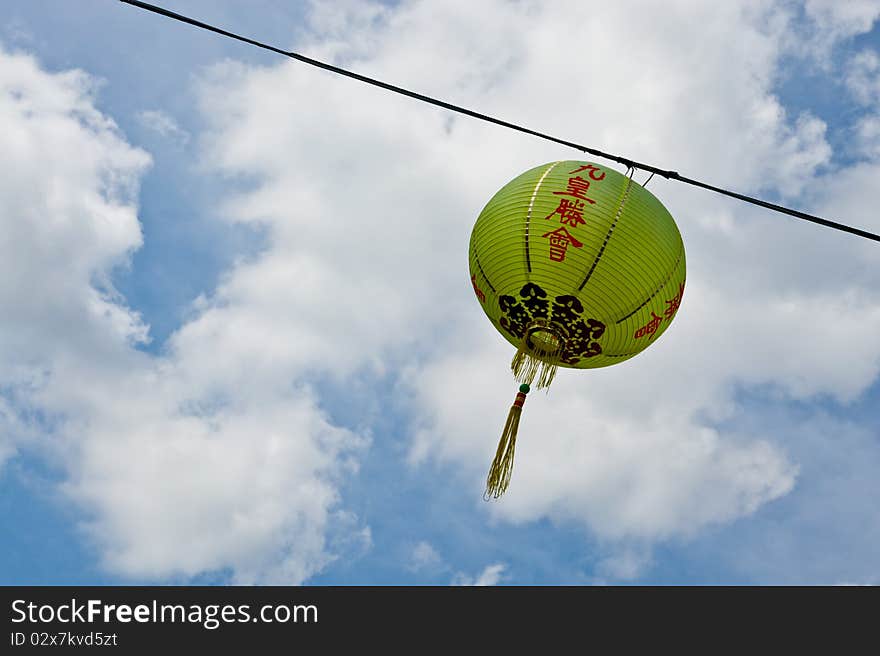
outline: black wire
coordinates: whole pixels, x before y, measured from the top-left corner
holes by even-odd
[[[433,105],[581,151],[597,157],[617,162],[630,168],[638,169],[708,190],[794,217],[865,238],[880,242],[880,235],[725,189],[683,176],[676,171],[666,170],[549,135],[397,86],[372,78],[290,51],[286,51],[170,11],[161,7],[136,0],[119,0],[125,3],[267,50],[283,55],[304,63]]]

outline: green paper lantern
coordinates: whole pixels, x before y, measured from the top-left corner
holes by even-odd
[[[481,306],[498,331],[518,349],[511,365],[518,382],[539,387],[548,387],[559,367],[584,369],[609,366],[631,358],[656,341],[672,321],[681,303],[686,275],[684,245],[674,219],[656,197],[631,178],[612,169],[588,162],[560,161],[538,166],[516,177],[495,194],[478,217],[471,236],[469,258],[471,282]],[[516,429],[526,392],[520,391],[514,405],[487,483],[487,494],[498,497],[509,483]]]

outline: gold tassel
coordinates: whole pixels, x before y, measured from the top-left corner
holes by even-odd
[[[499,498],[508,488],[512,472],[515,448],[516,438],[523,406],[526,396],[529,391],[529,385],[524,383],[520,387],[510,411],[493,461],[488,474],[484,499]]]
[[[548,387],[554,379],[560,361],[561,351],[549,353],[541,353],[539,358],[525,348],[521,347],[517,351],[511,363],[511,368],[515,379],[519,382],[529,385],[537,378],[536,388],[540,389]]]
[[[511,369],[515,378],[519,382],[529,384],[533,381],[541,364],[540,360],[529,353],[525,347],[520,347],[515,354],[511,363]]]

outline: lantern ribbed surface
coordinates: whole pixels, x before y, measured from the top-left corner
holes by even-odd
[[[561,367],[596,368],[618,363],[643,351],[665,331],[679,309],[684,289],[686,269],[683,243],[675,222],[663,205],[640,184],[612,169],[589,162],[561,161],[538,166],[516,177],[495,194],[478,217],[471,236],[469,257],[471,281],[477,298],[495,327],[523,354]],[[525,383],[536,372],[521,376]]]

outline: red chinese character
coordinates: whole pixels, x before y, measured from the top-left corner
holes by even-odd
[[[475,292],[477,296],[481,303],[485,303],[485,295],[483,291],[479,289],[476,283],[476,274],[473,274],[471,278],[472,285]]]
[[[586,193],[590,186],[590,182],[578,176],[573,178],[569,178],[566,191],[560,191],[552,192],[556,195],[566,195],[594,204],[596,201],[586,197]]]
[[[605,178],[605,172],[598,168],[592,165],[586,165],[568,173],[571,175],[585,171],[588,171],[590,178],[596,181],[599,181]],[[596,175],[597,172],[601,172],[601,175]]]
[[[578,200],[572,201],[566,198],[560,199],[558,207],[549,215],[544,219],[549,219],[559,213],[561,223],[576,227],[581,224],[584,224],[583,213],[584,203]]]
[[[653,339],[659,326],[663,319],[664,318],[658,316],[652,311],[651,313],[652,319],[644,326],[638,329],[634,335],[635,340],[647,335],[652,335],[649,339]]]
[[[569,245],[579,249],[584,245],[576,239],[569,233],[565,227],[561,227],[553,231],[544,234],[542,237],[550,239],[550,260],[560,262],[564,261],[566,251]]]
[[[672,319],[679,308],[683,295],[684,283],[681,283],[678,293],[670,300],[665,301],[668,306],[663,315],[668,319]]]

